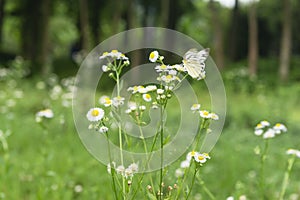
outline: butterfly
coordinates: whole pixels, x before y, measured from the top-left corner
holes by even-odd
[[[205,78],[205,62],[209,55],[209,48],[207,48],[199,51],[196,49],[191,49],[186,52],[183,58],[183,65],[186,70],[191,77],[195,79],[200,80]]]

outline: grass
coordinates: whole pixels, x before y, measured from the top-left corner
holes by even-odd
[[[73,123],[72,110],[61,105],[61,99],[53,100],[49,96],[52,86],[45,89],[36,89],[36,80],[28,80],[24,79],[15,81],[0,81],[0,113],[0,131],[10,130],[11,134],[7,139],[9,151],[5,153],[0,144],[0,199],[113,199],[113,195],[110,182],[110,178],[106,171],[106,167],[97,161],[88,153],[78,137]],[[207,186],[218,199],[224,199],[231,195],[238,196],[244,194],[251,199],[258,199],[258,190],[259,156],[254,153],[254,148],[263,146],[263,140],[253,135],[253,127],[261,120],[266,119],[274,123],[279,122],[286,123],[289,132],[271,140],[269,152],[266,164],[266,191],[269,199],[277,199],[288,158],[285,152],[288,148],[300,149],[300,144],[297,137],[300,131],[300,104],[300,83],[295,83],[288,86],[279,86],[274,89],[270,90],[262,85],[256,85],[250,93],[247,89],[237,90],[232,84],[227,84],[227,101],[228,111],[224,131],[211,153],[212,159],[202,168],[201,175]],[[296,161],[288,187],[286,197],[292,194],[300,194],[300,184],[299,180],[300,174],[300,162]],[[40,110],[49,107],[54,110],[55,117],[45,122],[48,131],[35,122],[35,113]],[[203,199],[207,199],[202,187],[196,183],[192,196],[197,196],[200,192]],[[178,163],[167,172],[169,183],[175,182],[174,171]],[[18,99],[14,93],[18,90],[23,91],[23,97]],[[208,95],[203,95],[198,102],[206,104]],[[15,105],[10,107],[7,106],[9,98],[15,101]],[[200,92],[204,89],[196,87],[196,91]],[[248,82],[244,87],[248,88]],[[174,126],[178,123],[174,121]]]

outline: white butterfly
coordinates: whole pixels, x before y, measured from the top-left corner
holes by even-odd
[[[186,70],[191,77],[198,80],[206,78],[205,77],[205,62],[207,58],[209,55],[209,48],[198,51],[197,49],[191,49],[185,53],[184,57],[183,58],[183,65]]]

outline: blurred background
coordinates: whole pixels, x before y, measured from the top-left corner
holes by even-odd
[[[263,119],[268,120],[273,124],[280,122],[288,126],[288,132],[271,140],[266,165],[266,195],[271,199],[277,199],[287,160],[286,149],[291,148],[300,149],[299,137],[300,127],[300,0],[259,0],[110,0],[0,0],[0,199],[113,199],[112,193],[105,165],[100,164],[86,150],[78,136],[74,125],[71,106],[74,77],[82,61],[89,51],[109,37],[124,30],[147,26],[170,28],[181,32],[193,38],[203,46],[211,49],[211,55],[220,70],[226,88],[227,100],[227,115],[223,133],[211,154],[212,158],[202,171],[204,181],[219,200],[232,195],[237,197],[244,194],[251,199],[257,199],[257,184],[260,160],[259,151],[263,145],[262,139],[254,135],[253,131],[256,124]],[[286,194],[286,199],[296,200],[300,198],[300,162],[296,162]],[[204,84],[189,79],[198,95],[201,108],[210,110],[210,97]],[[96,98],[110,94],[108,88],[112,82],[107,76],[101,82]],[[129,55],[133,67],[148,62],[148,55],[134,54]],[[51,109],[54,114],[51,119],[45,119],[41,122],[36,122],[36,113],[45,109]],[[201,185],[196,185],[191,199],[208,199]],[[174,171],[179,164],[176,164],[168,170],[166,184],[174,184]],[[173,121],[175,127],[179,122]],[[174,111],[173,115],[179,114]]]
[[[282,81],[299,80],[299,73],[296,66],[299,62],[300,43],[299,28],[300,16],[299,12],[300,2],[296,0],[285,0],[281,1],[263,0],[259,1],[251,0],[187,0],[183,1],[177,0],[119,0],[115,1],[95,0],[78,0],[74,1],[68,0],[0,0],[0,66],[9,67],[9,62],[20,56],[27,62],[31,74],[47,74],[54,72],[63,76],[75,74],[80,61],[80,56],[83,56],[102,41],[114,34],[128,29],[147,26],[158,26],[177,30],[191,37],[204,46],[211,48],[211,54],[220,70],[228,70],[237,66],[247,68],[245,72],[254,77],[265,71]],[[138,58],[135,59],[133,63],[138,64]]]

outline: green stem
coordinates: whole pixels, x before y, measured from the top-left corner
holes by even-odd
[[[115,195],[115,199],[118,200],[117,192],[116,187],[114,173],[115,173],[115,169],[113,169],[111,155],[111,153],[108,134],[107,132],[106,135],[108,147],[109,160],[111,169],[111,175],[113,186],[113,190]]]
[[[292,170],[293,165],[295,161],[296,156],[295,155],[290,159],[288,161],[288,165],[286,170],[285,173],[282,186],[280,194],[279,200],[283,200],[289,180],[290,175]]]
[[[216,198],[215,197],[210,190],[206,187],[205,183],[201,178],[199,174],[198,174],[197,178],[199,182],[199,183],[202,187],[204,191],[209,197],[211,200],[215,200]]]
[[[197,165],[196,167],[195,165],[195,170],[193,176],[191,186],[185,199],[187,200],[189,197],[191,193],[192,189],[194,185],[196,175],[198,171]]]
[[[151,152],[146,162],[145,166],[147,166],[148,165],[151,158],[152,157],[154,148],[158,137],[158,133],[159,127],[157,129],[157,135],[156,133],[150,150],[150,152]],[[135,197],[141,186],[141,183],[145,174],[145,172],[143,173],[142,174],[139,180],[137,185],[138,185],[137,189],[135,191],[131,199],[131,200],[135,199]],[[152,185],[153,193],[155,195],[154,187]]]
[[[163,174],[163,168],[164,154],[163,150],[164,144],[163,145],[164,133],[164,119],[163,121],[164,109],[166,107],[162,106],[161,105],[160,112],[160,127],[161,125],[160,132],[160,152],[161,156],[160,165],[160,177],[159,194],[159,200],[163,199],[162,198],[162,190]]]
[[[264,198],[265,189],[264,176],[264,167],[267,153],[269,141],[269,139],[267,139],[266,138],[265,143],[264,149],[261,156],[261,163],[260,178],[260,184],[261,196],[263,200]]]

